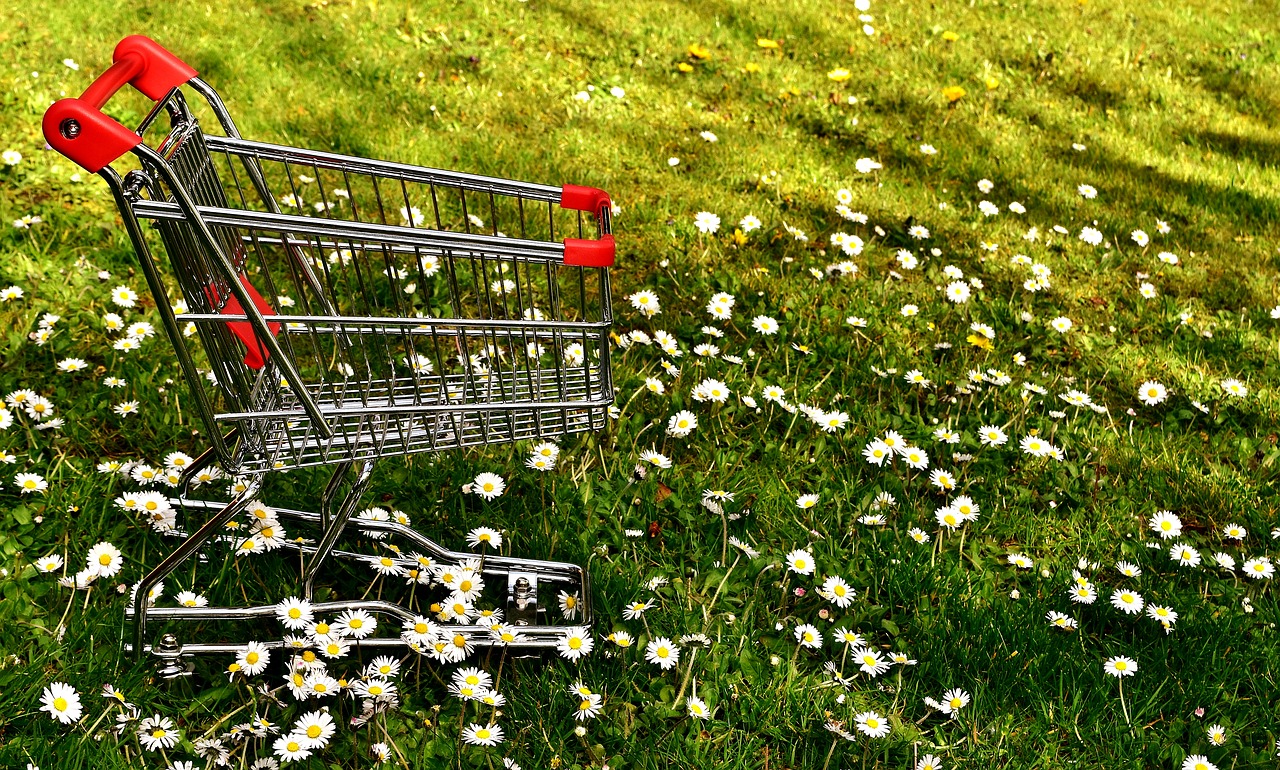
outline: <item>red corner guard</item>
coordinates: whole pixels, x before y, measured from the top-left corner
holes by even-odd
[[[616,247],[613,235],[605,235],[598,240],[576,239],[564,239],[564,264],[573,266],[596,267],[610,267],[614,265]]]
[[[592,240],[568,238],[564,240],[564,264],[573,266],[596,267],[612,267],[615,261],[616,245],[612,235],[606,235],[597,240]],[[596,188],[574,185],[563,185],[560,204],[563,209],[588,212],[598,217],[612,206],[610,196],[604,191]]]
[[[612,206],[608,193],[597,188],[574,185],[563,185],[560,204],[563,209],[588,212],[598,215],[603,208]]]
[[[262,369],[266,363],[268,352],[258,340],[251,323],[247,321],[227,322],[227,327],[245,346],[247,351],[244,360],[245,365],[256,370]],[[271,306],[257,291],[243,274],[240,278],[241,284],[261,314],[265,316],[274,315],[275,311]],[[246,315],[245,311],[236,297],[232,295],[227,298],[227,302],[220,312],[224,315]],[[220,299],[216,286],[211,284],[205,289],[211,303],[218,304]],[[281,324],[277,322],[269,322],[268,326],[273,336],[278,334]]]

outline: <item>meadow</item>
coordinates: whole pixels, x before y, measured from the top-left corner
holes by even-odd
[[[1269,768],[1280,754],[1280,641],[1273,565],[1280,559],[1280,227],[1280,18],[1267,3],[811,0],[365,2],[0,2],[0,509],[0,766],[20,768],[740,768]],[[495,648],[449,664],[404,649],[384,678],[356,648],[323,666],[344,694],[291,693],[279,651],[262,670],[226,654],[198,659],[194,675],[170,681],[122,652],[129,589],[175,542],[117,501],[143,491],[165,492],[164,471],[207,445],[107,185],[45,147],[39,120],[51,101],[81,92],[107,65],[120,37],[150,35],[192,65],[222,96],[245,138],[538,182],[597,186],[612,193],[618,256],[613,279],[615,407],[603,432],[559,438],[544,470],[531,441],[380,462],[362,505],[406,513],[421,532],[460,550],[477,527],[501,533],[500,553],[577,562],[591,573],[589,652],[523,658]],[[172,607],[181,591],[217,599],[296,586],[297,563],[277,554],[208,553],[208,573],[177,573],[153,602]],[[314,510],[323,470],[271,475],[263,501]],[[131,127],[151,108],[140,94],[121,92],[107,111]],[[348,588],[380,592],[392,577],[351,571]],[[461,693],[454,672],[476,666],[483,693]],[[326,723],[323,739],[281,748],[312,723]],[[477,494],[481,473],[501,476],[501,494]],[[260,642],[280,638],[279,624],[260,624]]]

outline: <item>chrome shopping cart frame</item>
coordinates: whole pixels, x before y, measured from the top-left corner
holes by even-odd
[[[315,544],[288,543],[305,564],[295,593],[310,601],[321,569],[330,558],[368,559],[336,547],[380,458],[601,430],[613,399],[609,352],[612,315],[608,269],[614,261],[610,197],[594,187],[548,186],[244,140],[217,93],[189,66],[147,37],[129,36],[116,47],[112,64],[80,97],[59,100],[46,111],[42,129],[50,146],[108,182],[210,445],[183,473],[175,506],[207,519],[143,578],[134,595],[146,598],[153,586],[224,534],[226,525],[257,497],[269,472],[321,465],[334,466],[317,513],[276,508],[277,515],[320,528]],[[577,591],[582,615],[573,625],[591,622],[587,575],[578,565],[486,555],[480,565],[484,576],[505,589],[507,620],[520,625],[525,646],[554,647],[565,628],[550,622],[553,590]],[[276,607],[153,607],[144,600],[130,606],[132,652],[166,655],[231,651],[248,642],[149,642],[147,620],[206,621],[270,618]],[[457,565],[476,555],[447,550],[400,523],[360,520],[360,528],[398,536],[438,564]],[[106,102],[127,83],[157,103],[133,132],[101,112]],[[230,501],[196,500],[190,481],[214,463],[237,481]],[[402,620],[414,617],[408,608],[390,601],[335,601],[316,604],[318,613],[360,609]],[[222,134],[205,134],[182,90],[198,93],[219,122]],[[458,624],[446,628],[480,648],[493,643],[482,625]],[[161,113],[169,116],[169,133],[153,149],[141,140]],[[167,272],[155,258],[143,221],[152,222],[169,262]],[[141,167],[122,174],[111,165],[131,154]],[[367,647],[405,644],[400,638],[364,639]],[[180,291],[186,312],[175,312],[169,286]]]

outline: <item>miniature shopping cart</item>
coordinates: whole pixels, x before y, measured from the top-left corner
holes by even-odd
[[[227,526],[257,498],[268,473],[321,465],[334,467],[316,513],[276,508],[276,514],[317,530],[317,539],[286,543],[303,567],[297,584],[281,590],[311,600],[323,567],[370,556],[337,547],[379,458],[559,436],[602,429],[613,397],[608,338],[612,316],[608,269],[614,261],[610,198],[601,190],[575,186],[553,187],[243,140],[218,95],[190,67],[146,37],[132,36],[118,44],[112,65],[79,97],[53,103],[44,116],[43,131],[50,146],[108,182],[211,445],[184,472],[174,504],[206,520],[143,578],[135,595],[146,598],[155,584],[226,536]],[[500,588],[506,621],[518,625],[523,645],[553,647],[569,625],[590,622],[588,579],[578,565],[486,555],[479,565],[486,583]],[[147,635],[148,617],[185,625],[258,618],[271,623],[276,605],[225,607],[152,607],[133,601],[132,651],[167,655],[234,650],[250,638],[211,642],[202,630],[160,644]],[[359,520],[358,530],[379,538],[392,535],[435,567],[475,563],[476,554],[449,551],[395,520]],[[133,132],[100,111],[126,82],[157,103]],[[362,609],[390,621],[391,634],[416,615],[408,606],[384,599],[317,602],[317,614]],[[196,500],[189,482],[213,466],[235,479],[229,501]],[[221,134],[206,134],[183,95],[183,86],[200,95],[220,124]],[[448,633],[479,648],[495,643],[485,626],[469,622],[443,626]],[[153,150],[141,138],[162,112],[168,115],[169,133]],[[403,637],[363,639],[365,646],[405,645]],[[131,154],[139,167],[122,173],[112,166]],[[561,612],[554,596],[575,596],[573,611]],[[167,269],[152,256],[156,240],[168,257]]]

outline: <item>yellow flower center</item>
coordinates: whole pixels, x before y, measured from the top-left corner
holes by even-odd
[[[428,630],[428,625],[424,623],[416,623],[414,626],[415,633],[421,634],[425,634]]]
[[[68,702],[65,698],[59,697],[54,700],[53,704],[55,709],[60,712],[67,710],[68,706]]]
[[[98,560],[101,565],[106,566],[111,564],[112,558],[110,554],[105,553],[100,556]]]
[[[300,619],[302,613],[298,607],[289,608],[288,615],[290,618],[295,620]]]
[[[570,638],[568,643],[570,648],[576,650],[580,649],[582,645],[582,641],[579,637]]]
[[[247,654],[246,657],[246,661],[251,665],[255,664],[259,661],[260,657],[258,652],[254,651]]]
[[[363,620],[359,618],[351,618],[348,623],[349,627],[355,629],[359,629],[363,627]]]
[[[314,740],[320,736],[322,731],[321,727],[314,724],[307,727],[306,733],[309,738]]]

